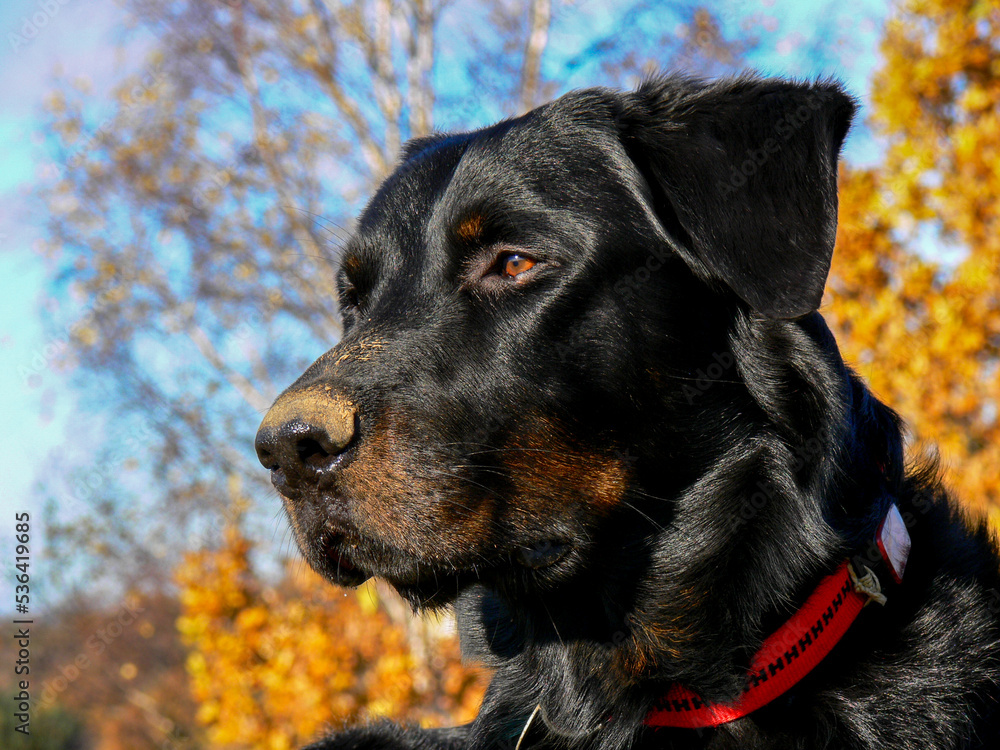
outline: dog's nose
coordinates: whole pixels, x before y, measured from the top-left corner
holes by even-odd
[[[266,415],[256,435],[255,446],[259,460],[264,467],[283,474],[285,483],[294,486],[324,470],[332,467],[336,460],[348,447],[355,436],[357,413],[356,407],[342,396],[315,389],[282,394]]]

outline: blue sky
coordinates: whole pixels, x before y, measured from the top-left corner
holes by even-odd
[[[0,300],[0,411],[5,429],[0,434],[0,453],[3,457],[0,491],[0,555],[9,551],[11,520],[15,510],[31,510],[40,523],[41,500],[32,490],[41,465],[61,451],[84,451],[100,441],[100,423],[79,411],[66,374],[58,368],[59,338],[43,320],[67,320],[75,304],[72,299],[58,299],[44,309],[39,302],[46,283],[46,264],[35,248],[43,217],[27,197],[46,165],[40,142],[40,109],[56,74],[84,77],[92,83],[96,105],[116,80],[141,68],[142,52],[151,42],[140,35],[124,47],[116,42],[124,12],[110,0],[7,0],[0,11]],[[723,21],[728,27],[751,15],[771,38],[750,60],[763,73],[810,77],[832,74],[842,79],[854,93],[865,96],[877,58],[877,41],[886,10],[886,0],[864,0],[850,4],[808,3],[792,0],[750,0],[724,4]],[[846,156],[855,163],[877,160],[879,148],[860,128],[848,144]],[[811,43],[843,37],[848,42],[838,60],[816,58]],[[580,44],[578,39],[552,40],[554,46]],[[37,374],[26,378],[28,367]]]
[[[32,549],[33,560],[40,560],[41,499],[32,489],[43,462],[60,448],[80,442],[81,436],[94,434],[74,409],[75,400],[64,373],[58,369],[59,339],[42,321],[65,318],[73,306],[72,299],[57,300],[43,311],[38,304],[46,283],[46,265],[36,249],[42,218],[27,197],[44,167],[39,140],[39,111],[56,75],[69,73],[92,80],[97,96],[102,96],[114,80],[129,71],[139,50],[116,50],[114,33],[124,15],[117,4],[108,0],[55,0],[44,5],[36,0],[5,0],[0,14],[0,300],[0,415],[4,429],[0,434],[0,455],[4,456],[0,476],[0,555],[10,550],[13,513],[28,510],[35,518]],[[2,581],[0,591],[5,591],[8,581]],[[27,368],[38,374],[28,378]]]

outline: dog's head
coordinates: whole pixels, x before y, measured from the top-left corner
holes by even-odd
[[[341,343],[318,359],[274,404],[257,434],[257,453],[283,498],[300,547],[314,569],[348,586],[381,575],[414,603],[441,604],[472,580],[554,591],[600,558],[607,577],[610,559],[627,566],[617,549],[709,513],[684,494],[734,451],[745,451],[761,431],[791,444],[818,431],[811,410],[793,399],[797,376],[785,353],[739,351],[753,327],[787,331],[788,347],[824,338],[815,319],[828,271],[835,237],[837,158],[855,107],[837,85],[741,77],[710,83],[672,76],[648,82],[631,94],[598,89],[575,92],[515,119],[474,132],[421,138],[407,145],[400,165],[371,200],[344,251],[338,281],[345,332]],[[809,461],[789,467],[789,482],[814,482]]]

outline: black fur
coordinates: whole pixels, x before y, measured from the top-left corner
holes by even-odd
[[[709,83],[673,75],[648,81],[636,91],[580,90],[520,117],[479,131],[417,140],[363,213],[339,277],[346,332],[341,343],[311,367],[281,398],[323,388],[357,407],[352,443],[330,456],[311,442],[294,446],[316,468],[292,470],[271,457],[277,436],[258,436],[308,561],[334,581],[354,585],[374,574],[388,579],[415,607],[456,605],[465,654],[496,669],[481,712],[471,726],[433,732],[381,724],[334,734],[311,748],[513,748],[535,706],[540,706],[523,748],[858,748],[993,748],[1000,735],[1000,561],[987,527],[960,515],[930,468],[904,468],[900,420],[845,365],[818,311],[835,239],[837,158],[855,103],[833,82],[801,83],[744,76]],[[884,608],[868,607],[829,657],[787,694],[749,716],[712,730],[645,729],[641,723],[654,699],[678,682],[717,702],[736,698],[752,654],[842,559],[865,550],[890,502],[899,505],[914,541],[905,579]],[[511,252],[535,261],[534,267],[513,279],[503,274]]]

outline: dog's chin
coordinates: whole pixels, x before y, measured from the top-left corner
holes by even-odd
[[[375,575],[371,570],[358,564],[352,557],[347,544],[341,536],[325,535],[314,541],[304,545],[300,540],[300,549],[311,567],[319,574],[331,582],[340,586],[353,588],[362,584]]]
[[[342,534],[329,532],[320,535],[303,548],[303,553],[313,569],[329,581],[340,586],[354,588],[375,577],[385,580],[415,609],[435,608],[448,605],[469,586],[476,583],[500,583],[509,579],[519,581],[523,587],[529,578],[537,584],[553,583],[562,578],[569,561],[570,544],[547,541],[515,548],[511,553],[491,562],[478,557],[475,565],[446,560],[430,562],[416,559],[397,550]]]
[[[448,604],[466,587],[477,580],[482,570],[442,561],[431,563],[417,559],[382,545],[341,534],[326,533],[302,546],[304,556],[315,571],[334,584],[345,587],[354,588],[373,578],[379,578],[387,582],[415,609],[442,607]]]
[[[326,563],[330,573],[328,577],[336,584],[347,587],[355,587],[374,577],[374,573],[356,563],[346,554],[332,552],[325,555]]]

